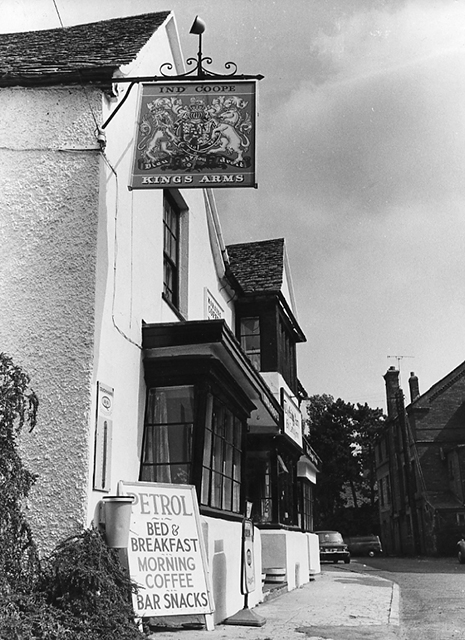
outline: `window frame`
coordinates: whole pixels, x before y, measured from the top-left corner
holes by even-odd
[[[149,463],[145,462],[147,456],[146,451],[148,439],[148,430],[151,426],[148,422],[148,405],[151,391],[158,388],[170,388],[187,386],[193,388],[193,396],[194,411],[190,451],[191,451],[190,472],[186,484],[193,484],[196,488],[200,512],[205,514],[229,519],[239,520],[244,517],[245,501],[244,497],[245,487],[244,477],[246,448],[247,416],[239,400],[229,390],[223,389],[222,384],[209,380],[210,376],[190,374],[184,375],[170,375],[165,372],[165,376],[148,377],[146,403],[142,442],[140,453],[139,480],[147,481],[146,469]],[[234,418],[233,429],[238,422],[241,427],[240,437],[237,448],[239,452],[238,476],[234,480],[237,487],[235,503],[231,497],[231,505],[235,510],[223,509],[224,501],[219,504],[201,500],[203,490],[202,483],[203,461],[206,433],[206,421],[211,418],[210,407],[215,402],[223,404]],[[233,456],[233,470],[235,460]]]
[[[179,272],[180,250],[180,224],[181,210],[178,206],[175,200],[167,190],[164,190],[163,195],[163,294],[165,299],[173,306],[179,310]],[[170,272],[172,282],[168,283],[167,272],[168,268]],[[174,252],[172,248],[171,242],[174,242]],[[167,220],[169,216],[172,220]]]
[[[197,399],[194,385],[158,385],[147,389],[147,394],[144,424],[144,430],[140,462],[140,481],[190,484],[192,479],[194,432]],[[171,391],[186,389],[191,392],[190,398],[192,407],[191,419],[186,421],[172,421],[172,415],[167,414],[166,420],[157,421],[158,406],[157,401],[157,395],[163,393],[169,397]],[[180,440],[179,435],[185,430],[185,448],[190,459],[183,460],[165,461],[158,459],[159,453],[156,447],[157,443],[170,452]],[[178,474],[182,474],[182,466],[187,476],[182,483],[173,479],[172,471],[175,467],[179,467]],[[151,397],[154,396],[153,404],[151,404]]]
[[[244,442],[244,435],[246,431],[246,423],[239,418],[226,402],[217,395],[209,393],[207,397],[203,447],[201,464],[202,470],[199,497],[199,502],[202,507],[216,509],[237,515],[242,512],[243,504],[243,472],[245,459]],[[229,485],[229,491],[225,488]]]
[[[260,330],[260,372],[277,372],[281,374],[293,392],[298,393],[296,346],[297,342],[288,319],[282,309],[275,295],[266,299],[258,299],[238,301],[235,306],[236,316],[235,330],[236,336],[244,351],[242,336],[242,321],[252,318],[258,318]]]
[[[253,315],[251,316],[244,316],[239,318],[239,339],[242,348],[255,368],[259,371],[261,370],[262,357],[261,340],[261,330],[260,315]],[[246,331],[246,323],[251,321],[255,322],[257,326],[256,330],[250,332]],[[247,344],[247,339],[251,339],[249,338],[256,339],[251,342],[258,342],[258,347],[251,348]]]
[[[300,503],[300,507],[301,529],[305,532],[313,532],[314,514],[314,487],[315,485],[306,479],[299,479],[301,500]]]

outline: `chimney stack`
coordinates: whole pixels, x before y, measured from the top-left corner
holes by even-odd
[[[384,376],[386,387],[387,412],[388,418],[393,418],[397,414],[396,401],[396,396],[400,388],[399,385],[399,372],[394,366],[390,366],[388,370]]]
[[[419,382],[418,377],[413,373],[415,372],[411,372],[410,375],[409,381],[410,395],[410,401],[412,402],[420,395],[419,386]]]

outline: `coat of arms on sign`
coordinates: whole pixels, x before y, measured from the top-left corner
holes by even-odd
[[[191,171],[232,167],[243,168],[250,166],[252,157],[247,155],[251,142],[249,137],[252,126],[250,115],[246,110],[248,103],[239,96],[227,96],[221,95],[213,97],[209,103],[206,98],[193,96],[186,101],[178,97],[158,97],[147,104],[148,112],[144,115],[139,128],[141,138],[138,144],[139,158],[139,170],[161,167]]]

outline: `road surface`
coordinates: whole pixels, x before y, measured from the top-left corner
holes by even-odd
[[[407,640],[456,640],[465,638],[465,565],[460,565],[455,558],[355,558],[351,563],[350,568],[355,571],[370,572],[396,582],[400,588],[400,602],[401,638]]]

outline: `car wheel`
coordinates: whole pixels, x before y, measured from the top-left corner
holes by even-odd
[[[344,563],[347,564],[351,563],[350,562],[350,558],[346,558],[348,559],[344,559]]]

